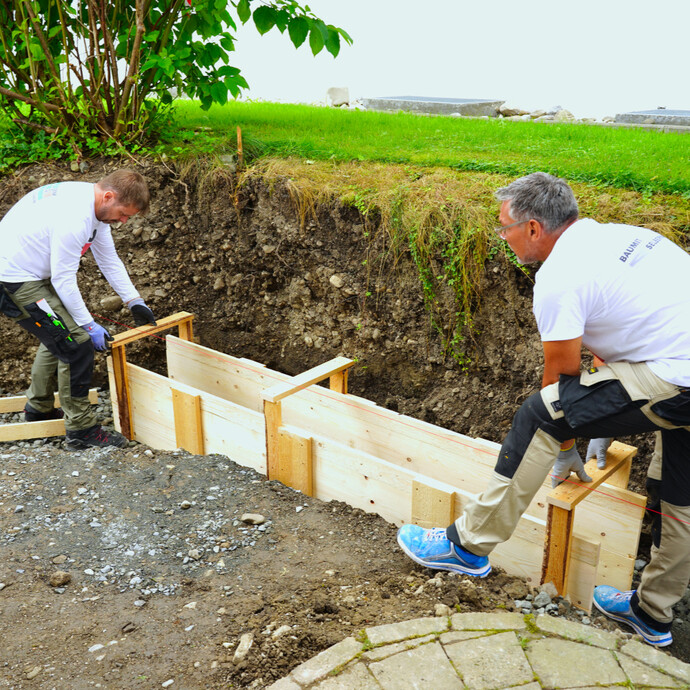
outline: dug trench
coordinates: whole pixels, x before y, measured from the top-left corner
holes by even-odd
[[[122,450],[69,453],[56,440],[0,444],[0,504],[2,552],[0,567],[0,688],[149,688],[174,680],[174,688],[264,688],[323,649],[370,626],[451,611],[511,610],[537,592],[530,583],[497,570],[482,580],[439,574],[416,567],[395,545],[395,528],[374,514],[309,498],[242,467],[242,459],[159,451],[134,443]],[[414,261],[403,251],[391,262],[384,237],[370,232],[372,219],[337,201],[314,205],[312,214],[301,213],[288,180],[249,179],[238,189],[233,175],[222,171],[204,182],[143,161],[140,165],[154,193],[151,212],[113,231],[118,250],[146,302],[161,316],[184,310],[195,314],[195,335],[203,345],[295,375],[339,355],[357,359],[350,376],[349,391],[389,408],[471,436],[501,441],[519,404],[540,385],[541,347],[531,312],[532,279],[500,255],[486,263],[466,358],[451,358],[431,323]],[[17,395],[27,387],[35,345],[5,318],[0,321],[0,383],[4,395]],[[33,187],[67,179],[95,180],[118,163],[104,161],[82,176],[59,166],[27,167],[0,182],[0,213]],[[100,322],[120,332],[133,324],[88,255],[78,277],[83,296]],[[690,662],[690,604],[685,599],[677,606],[670,654]],[[164,344],[153,337],[128,349],[128,360],[158,372],[165,372]],[[630,488],[644,493],[644,476],[652,448],[650,438],[621,439],[639,447]],[[581,622],[584,614],[555,598],[552,613]],[[105,360],[98,358],[94,384],[107,387]],[[584,621],[611,631],[620,628],[594,613]],[[644,533],[638,559],[649,560],[649,541]],[[110,413],[104,390],[99,413],[108,421]],[[245,656],[235,654],[241,639],[252,642]],[[261,514],[260,524],[241,521],[246,513]]]

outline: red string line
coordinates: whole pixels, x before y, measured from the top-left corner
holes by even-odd
[[[318,394],[356,409],[364,411],[381,418],[419,431],[419,424],[428,424],[419,420],[415,420],[416,423],[406,422],[401,419],[391,420],[389,415],[377,412],[373,409],[359,405],[346,398],[342,399],[331,394],[330,390],[321,386]],[[426,434],[470,449],[476,452],[490,455],[496,457],[498,451],[481,448],[441,433],[437,433],[427,429],[420,429]],[[616,501],[638,507],[638,504],[623,498],[609,494],[599,489],[593,489],[582,483],[566,478],[562,483],[569,483],[584,488],[593,493],[597,493]],[[269,373],[270,371],[263,368],[252,367],[246,364],[235,361],[231,365],[259,375],[265,378],[270,379],[283,383],[284,379]],[[686,524],[690,524],[690,522],[661,512],[645,506],[643,510]],[[91,314],[96,317],[130,330],[135,328],[128,325],[97,314]],[[223,363],[227,361],[221,354],[215,355],[205,351],[202,355]],[[186,345],[186,341],[180,341],[180,346],[198,352],[194,346]],[[152,333],[151,336],[165,343],[165,338]],[[307,388],[302,391],[308,394],[312,392]],[[549,473],[548,477],[561,478]]]

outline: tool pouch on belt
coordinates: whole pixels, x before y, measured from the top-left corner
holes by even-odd
[[[31,303],[22,307],[28,314],[35,324],[40,327],[41,335],[41,340],[48,347],[46,340],[50,340],[56,350],[55,354],[59,356],[64,355],[68,356],[73,353],[79,348],[79,344],[74,340],[66,326],[56,317],[52,317],[39,307],[37,303]]]
[[[24,315],[22,311],[13,300],[10,293],[7,289],[4,284],[0,283],[0,313],[14,319],[18,318]]]
[[[566,421],[574,429],[597,421],[612,415],[640,408],[645,404],[646,400],[633,400],[628,392],[609,367],[593,368],[583,372],[578,376],[571,376],[561,375],[559,382],[559,392],[560,400]]]

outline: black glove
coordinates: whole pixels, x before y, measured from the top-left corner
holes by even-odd
[[[142,298],[137,298],[131,301],[130,301],[128,305],[133,316],[136,325],[140,326],[148,324],[156,325],[156,321],[153,313],[149,307],[147,306]]]

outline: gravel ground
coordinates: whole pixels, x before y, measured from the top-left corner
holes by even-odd
[[[220,456],[194,456],[184,451],[161,452],[133,442],[125,449],[64,451],[61,438],[0,445],[0,517],[2,522],[0,576],[0,688],[263,688],[321,650],[368,626],[454,611],[539,610],[611,630],[619,628],[596,613],[589,617],[558,597],[530,589],[524,581],[497,570],[483,581],[420,569],[396,547],[394,526],[375,516],[336,502],[326,503],[305,496]],[[686,660],[686,603],[681,604],[671,653]],[[99,413],[106,420],[111,417],[107,399],[102,397]],[[1,422],[19,421],[18,415],[5,415]]]

